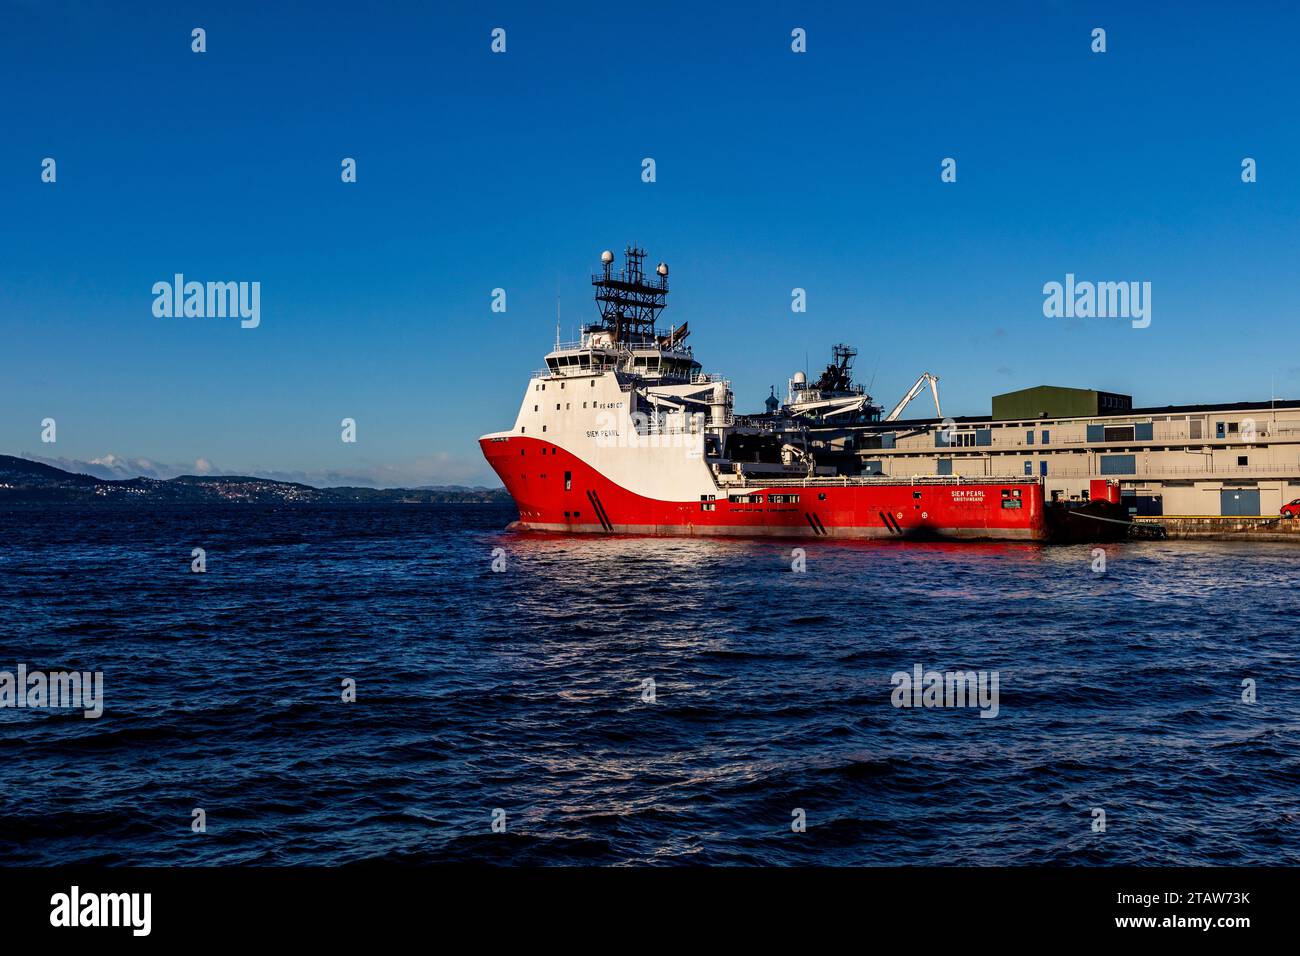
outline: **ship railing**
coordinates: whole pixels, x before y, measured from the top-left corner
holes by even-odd
[[[602,285],[611,281],[617,283],[645,288],[658,292],[669,292],[668,278],[654,273],[648,274],[635,274],[622,270],[616,271],[612,270],[608,273],[602,272],[592,274],[592,285]]]
[[[780,430],[786,430],[788,426],[781,420],[759,416],[741,415],[732,417],[731,424],[739,428],[752,429],[767,432],[774,432]]]
[[[681,414],[672,414],[659,418],[638,413],[633,419],[633,431],[640,437],[684,434],[693,435],[703,434],[707,429],[730,424],[730,419],[719,422],[703,412],[688,413],[684,418]]]
[[[556,378],[580,376],[589,376],[612,370],[618,367],[612,362],[603,364],[599,363],[588,365],[562,366],[556,369],[545,367],[534,370],[531,374],[531,378]]]

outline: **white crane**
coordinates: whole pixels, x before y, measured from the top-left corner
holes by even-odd
[[[942,418],[938,389],[938,377],[928,372],[923,372],[916,382],[908,392],[889,413],[882,421],[891,422],[897,419],[909,403],[917,397],[928,382],[934,399],[937,417]]]

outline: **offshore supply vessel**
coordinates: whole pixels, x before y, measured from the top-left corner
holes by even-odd
[[[520,516],[512,528],[548,532],[856,538],[1051,539],[1093,540],[1118,535],[1118,488],[1099,481],[1090,501],[1072,507],[1045,502],[1043,480],[1030,476],[968,478],[945,475],[886,476],[865,472],[853,448],[855,425],[881,421],[882,409],[850,378],[854,349],[836,345],[832,362],[815,382],[796,372],[784,402],[772,395],[763,414],[736,416],[728,380],[705,372],[688,344],[689,325],[658,326],[669,293],[668,266],[662,262],[647,276],[644,249],[628,246],[623,268],[616,271],[612,251],[602,253],[600,271],[591,276],[600,319],[582,327],[578,342],[557,344],[531,378],[513,428],[480,437],[480,448],[514,500]],[[938,407],[937,379],[927,372],[883,421],[892,420],[928,383]]]

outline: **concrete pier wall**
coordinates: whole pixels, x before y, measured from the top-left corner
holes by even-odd
[[[1300,520],[1261,516],[1242,516],[1230,517],[1208,516],[1163,516],[1134,519],[1136,524],[1164,526],[1169,539],[1250,540],[1273,541],[1288,541],[1300,544]]]

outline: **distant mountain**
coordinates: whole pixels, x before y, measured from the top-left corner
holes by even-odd
[[[46,464],[12,456],[0,455],[0,503],[23,501],[163,501],[279,503],[509,503],[511,499],[505,489],[469,488],[459,486],[404,489],[378,489],[357,487],[317,488],[299,483],[240,476],[180,476],[165,480],[150,478],[106,479],[86,474],[75,474]]]

